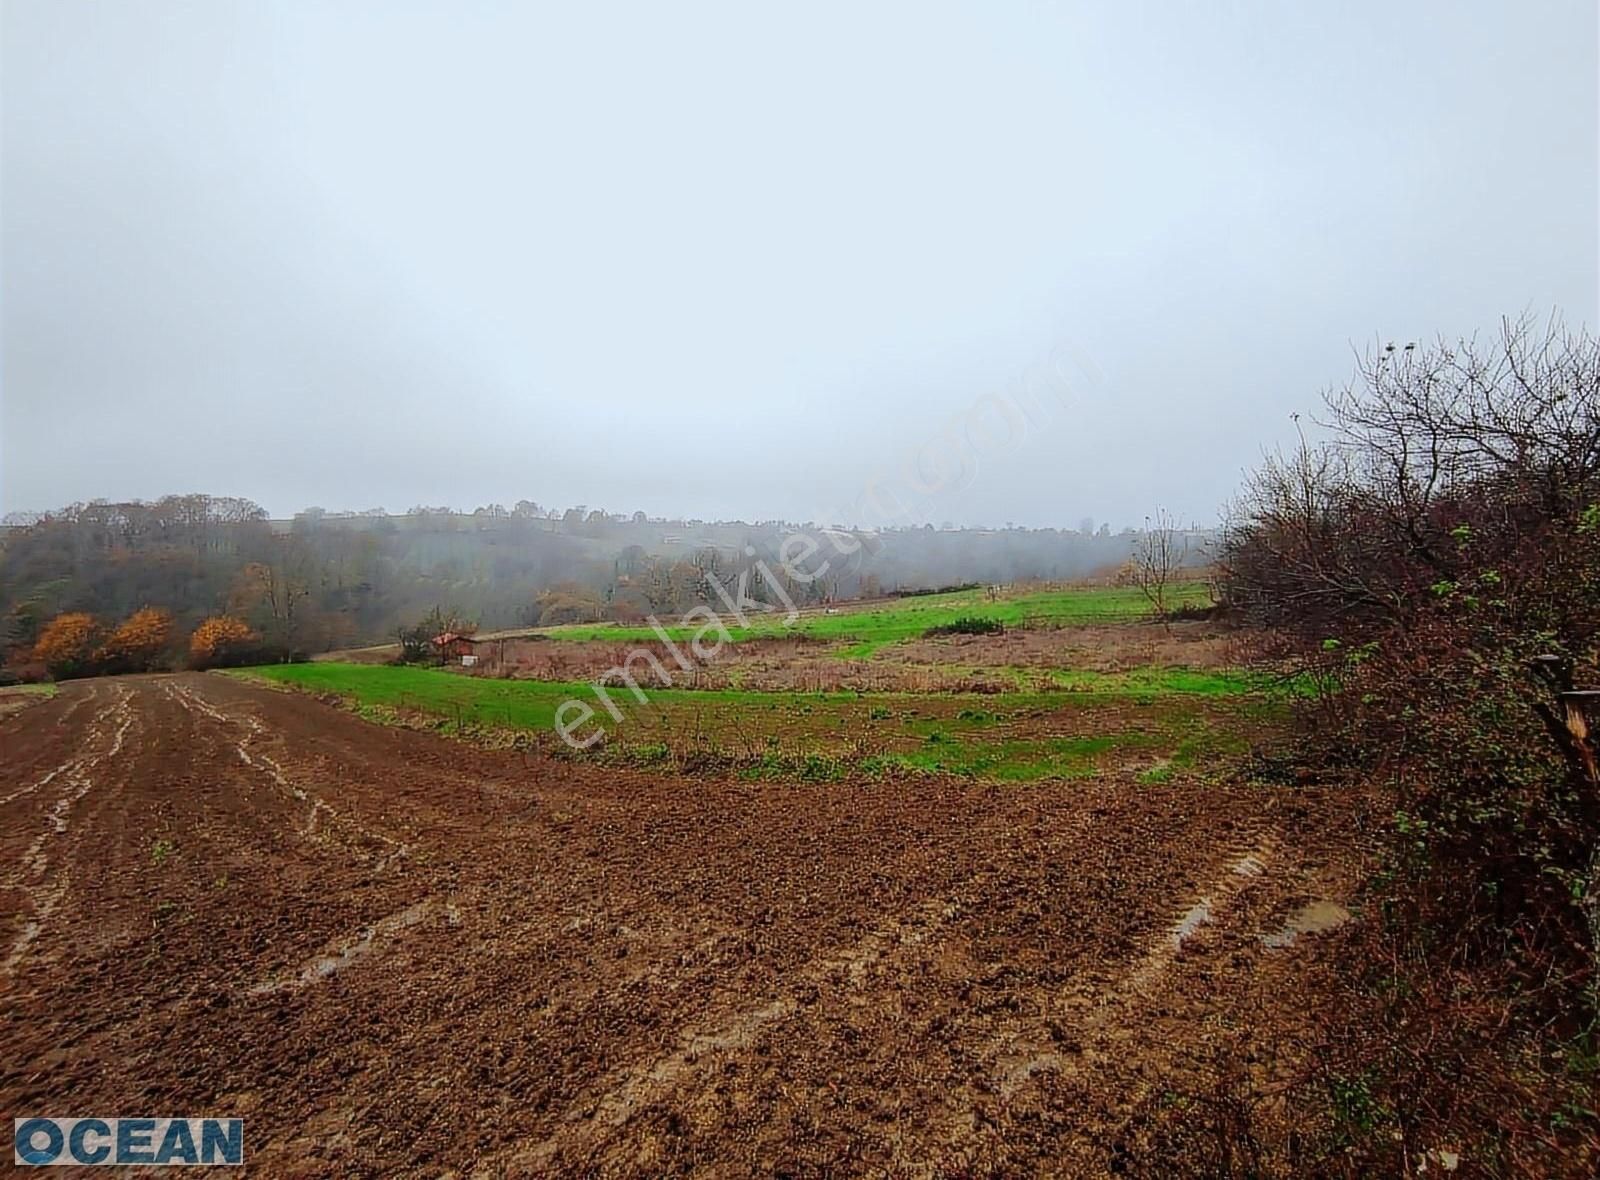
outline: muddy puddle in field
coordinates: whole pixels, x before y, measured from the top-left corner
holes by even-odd
[[[1326,900],[1317,900],[1303,906],[1292,914],[1281,929],[1262,938],[1263,946],[1274,949],[1282,949],[1292,945],[1303,936],[1323,934],[1339,928],[1351,920],[1352,916],[1349,910],[1338,903]]]

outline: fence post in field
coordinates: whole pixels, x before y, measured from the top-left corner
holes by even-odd
[[[1559,693],[1565,712],[1564,720],[1574,748],[1591,790],[1600,788],[1600,770],[1591,736],[1594,726],[1593,718],[1600,715],[1600,690],[1568,690]]]

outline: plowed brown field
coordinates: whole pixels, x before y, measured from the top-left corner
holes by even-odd
[[[263,1175],[807,1174],[1096,1174],[1121,1166],[1130,1124],[1153,1104],[1195,1085],[1223,1049],[1269,1073],[1289,1068],[1327,939],[1273,937],[1305,902],[1348,899],[1352,813],[1311,791],[1135,784],[1132,777],[1014,786],[930,779],[795,785],[628,773],[480,749],[425,733],[378,727],[312,699],[206,674],[78,682],[0,723],[0,1115],[243,1115],[248,1171]]]

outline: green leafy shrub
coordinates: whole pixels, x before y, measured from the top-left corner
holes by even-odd
[[[1003,624],[993,619],[971,616],[962,616],[948,623],[929,627],[923,632],[923,636],[929,638],[950,635],[990,635],[1003,633],[1005,629]]]

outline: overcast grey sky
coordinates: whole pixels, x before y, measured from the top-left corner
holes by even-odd
[[[949,419],[1065,350],[1083,359],[1072,405],[946,497],[935,515],[964,523],[1134,522],[1158,503],[1209,520],[1259,454],[1351,369],[1351,342],[1492,329],[1502,314],[1561,308],[1574,325],[1597,321],[1597,22],[1593,1],[1422,4],[1069,3],[555,4],[4,0],[0,39],[0,361],[0,512],[195,490],[252,497],[272,510],[536,501],[721,518],[808,518],[853,500],[874,473],[895,471]]]

